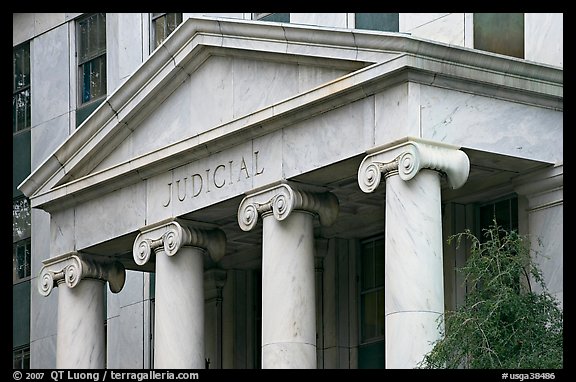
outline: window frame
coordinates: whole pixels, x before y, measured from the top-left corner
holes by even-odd
[[[367,339],[364,339],[364,335],[362,307],[362,297],[367,294],[381,291],[385,293],[385,289],[384,282],[382,285],[364,290],[363,287],[363,276],[364,272],[363,265],[363,257],[365,254],[363,250],[364,246],[369,243],[375,243],[381,239],[384,246],[385,244],[385,234],[378,234],[378,235],[360,240],[359,247],[359,259],[357,268],[358,270],[358,302],[358,346],[364,346],[373,344],[384,341],[385,337],[385,333],[380,336],[371,337]],[[382,328],[385,328],[385,320],[382,324]]]
[[[30,346],[29,344],[27,345],[18,347],[13,349],[13,369],[30,369]],[[28,366],[29,367],[24,367],[25,365],[25,360],[27,360]],[[19,363],[18,367],[15,366],[17,359]]]
[[[493,29],[480,24],[477,18],[481,15],[497,15],[494,13],[472,13],[472,25],[473,35],[472,42],[473,48],[482,51],[521,59],[525,59],[526,55],[526,33],[525,29],[526,21],[526,13],[496,13],[501,16],[506,15],[510,17],[513,15],[522,15],[522,28],[519,30],[522,37],[522,47],[512,46],[506,41],[510,34],[503,38],[499,35],[495,37],[493,36],[481,38],[478,37],[479,32]],[[501,45],[493,43],[495,40],[499,41]]]
[[[171,35],[184,20],[183,13],[150,13],[150,52],[154,51]],[[164,18],[164,22],[163,33],[165,34],[161,41],[156,46],[156,23],[159,18]],[[180,20],[175,26],[173,30],[168,32],[168,23],[166,22],[168,19],[168,15],[179,15]]]
[[[32,72],[31,67],[30,39],[13,47],[13,119],[13,135],[19,134],[19,133],[30,130],[31,126],[31,106],[32,102],[31,95],[31,76]],[[27,59],[28,79],[27,84],[17,87],[15,82],[16,72],[16,62],[15,55],[19,50],[27,52]],[[26,110],[25,112],[26,116],[25,126],[21,128],[18,128],[18,119],[14,119],[18,114],[14,108],[15,97],[27,92],[28,101],[26,105],[25,104]]]
[[[20,240],[13,243],[13,285],[28,281],[32,278],[32,274],[31,270],[32,266],[31,240],[31,236]],[[19,271],[20,265],[18,261],[18,251],[20,248],[24,248],[25,257],[24,262],[25,275],[22,277],[19,276]]]
[[[107,97],[108,90],[107,81],[107,52],[106,13],[92,13],[77,19],[75,24],[76,52],[75,52],[77,72],[77,110],[82,110],[102,101]],[[87,57],[83,58],[80,50],[82,42],[81,33],[82,23],[93,17],[98,17],[98,15],[103,15],[104,19],[103,25],[104,29],[104,42],[103,47],[87,55]],[[84,65],[94,62],[99,59],[103,59],[104,65],[104,74],[102,74],[104,90],[103,94],[96,97],[92,97],[92,91],[90,94],[90,98],[87,102],[83,100],[84,88]]]

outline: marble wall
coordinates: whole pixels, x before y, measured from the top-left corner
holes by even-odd
[[[559,67],[563,67],[563,13],[525,13],[525,59]]]

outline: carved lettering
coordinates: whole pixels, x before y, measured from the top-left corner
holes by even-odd
[[[259,171],[258,168],[258,155],[259,151],[255,151],[254,154],[254,159],[255,167],[254,165],[255,171],[255,176],[262,174],[264,172],[264,168],[262,167]]]
[[[162,203],[162,207],[168,207],[172,201],[172,193],[175,193],[174,201],[185,202],[187,198],[196,198],[200,196],[202,192],[207,193],[211,192],[210,184],[215,187],[212,191],[223,189],[228,185],[232,185],[235,181],[240,182],[250,178],[252,176],[257,176],[264,173],[265,167],[259,161],[259,151],[253,151],[252,166],[248,166],[244,156],[240,156],[239,167],[234,166],[234,160],[218,164],[214,167],[205,169],[201,171],[183,177],[172,182],[168,183],[168,197],[166,201]],[[188,177],[191,181],[191,192],[188,192]],[[237,174],[237,181],[233,176]]]
[[[242,157],[241,162],[240,173],[239,171],[238,181],[240,181],[240,177],[242,173],[242,171],[244,171],[246,180],[247,179],[250,178],[246,164],[244,157]]]
[[[219,169],[225,169],[225,165],[221,164],[215,168],[213,175],[213,181],[216,188],[222,188],[225,184],[225,179],[222,179],[222,182],[220,183],[217,182],[217,174]]]
[[[203,180],[201,175],[197,173],[192,175],[192,183],[193,193],[193,197],[197,197],[200,193],[202,191],[203,185]],[[198,182],[196,181],[198,178]],[[199,186],[196,185],[199,184]]]
[[[172,183],[168,183],[168,199],[166,203],[163,203],[163,207],[167,207],[170,203],[171,201],[172,187]]]
[[[184,187],[183,185],[184,191],[184,193],[181,197],[180,188],[180,180],[179,180],[176,181],[177,195],[179,201],[183,201],[185,199],[186,195],[186,189],[187,177],[185,177],[183,178],[184,182]]]

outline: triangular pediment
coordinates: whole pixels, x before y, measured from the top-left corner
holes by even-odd
[[[401,34],[313,27],[298,25],[211,18],[190,18],[183,22],[159,48],[119,87],[98,108],[95,112],[20,185],[20,189],[31,198],[33,207],[43,207],[57,200],[87,198],[90,193],[104,193],[135,182],[234,145],[247,138],[254,137],[316,114],[322,113],[374,93],[377,88],[397,82],[406,67],[412,67],[423,73],[421,66],[433,67],[441,60],[447,59],[465,69],[476,61],[489,68],[501,68],[508,73],[526,70],[526,63],[513,63],[498,57],[476,59],[482,53],[421,40]],[[423,54],[430,61],[426,62],[419,57]],[[558,72],[551,70],[548,76],[555,76]]]

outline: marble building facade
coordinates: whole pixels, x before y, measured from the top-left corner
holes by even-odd
[[[454,270],[465,262],[467,250],[446,244],[447,237],[468,228],[479,230],[486,208],[505,203],[519,233],[530,235],[550,291],[563,301],[563,99],[562,14],[524,14],[524,55],[523,59],[473,48],[473,14],[399,14],[399,33],[359,29],[352,14],[290,14],[289,23],[254,20],[253,14],[184,15],[177,29],[154,50],[150,49],[149,14],[106,14],[106,97],[77,128],[75,34],[78,14],[14,14],[14,46],[30,39],[32,80],[31,173],[17,187],[31,202],[30,368],[360,368],[364,367],[413,368],[439,336],[438,318],[463,302],[465,287]]]

